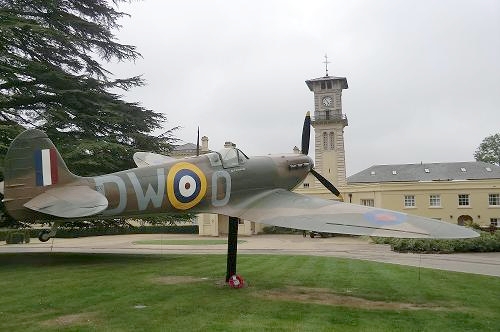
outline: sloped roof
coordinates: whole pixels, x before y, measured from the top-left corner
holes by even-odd
[[[312,90],[313,92],[313,82],[321,81],[340,80],[342,89],[348,89],[348,86],[347,79],[344,77],[328,76],[326,76],[322,77],[308,80],[305,81],[311,92]]]
[[[197,147],[196,144],[191,143],[187,143],[185,144],[176,146],[174,149],[174,151],[181,151],[196,150]],[[201,150],[201,147],[200,148]]]
[[[376,165],[355,174],[347,178],[348,184],[359,183],[405,182],[434,181],[472,180],[493,179],[500,179],[500,166],[490,164],[483,162],[452,162],[450,163],[429,163],[411,164],[389,165]]]

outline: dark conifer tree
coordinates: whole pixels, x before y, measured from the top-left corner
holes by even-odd
[[[0,159],[3,159],[4,148],[22,128],[38,128],[45,131],[58,147],[72,171],[80,175],[96,175],[133,167],[132,154],[138,150],[148,150],[163,153],[168,151],[172,138],[170,130],[158,138],[151,133],[160,128],[165,119],[164,115],[145,108],[138,103],[125,102],[116,91],[144,85],[142,77],[116,78],[100,64],[111,60],[132,61],[141,56],[134,46],[119,43],[112,32],[120,27],[117,20],[127,14],[117,10],[118,0],[11,0],[0,0],[0,131]]]

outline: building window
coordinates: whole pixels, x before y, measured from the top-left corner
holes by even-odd
[[[303,183],[303,188],[309,188],[309,183]]]
[[[430,207],[439,207],[441,206],[440,195],[436,194],[434,195],[430,195],[429,198],[429,203]]]
[[[332,89],[332,82],[331,81],[327,81],[327,89]]]
[[[374,200],[372,199],[361,199],[360,201],[361,205],[365,206],[374,207]]]
[[[330,132],[329,134],[330,144],[330,149],[333,150],[334,150],[335,145],[335,141],[334,132]]]
[[[461,206],[470,206],[469,195],[470,194],[459,194],[458,197],[458,205]]]
[[[326,150],[328,149],[328,134],[327,132],[323,132],[323,149]]]
[[[323,80],[321,83],[321,89],[325,89],[326,87],[325,83]]]
[[[490,225],[496,227],[498,227],[498,219],[500,218],[490,218]]]
[[[489,206],[500,206],[500,194],[489,194]]]
[[[416,206],[415,201],[415,196],[413,195],[405,195],[404,198],[404,207],[414,207]]]

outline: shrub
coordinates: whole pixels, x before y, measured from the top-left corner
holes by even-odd
[[[263,233],[266,234],[295,234],[302,233],[302,231],[300,230],[292,229],[283,227],[275,226],[266,226],[264,227],[263,228]]]
[[[197,234],[199,231],[198,225],[188,225],[184,226],[151,226],[129,227],[107,227],[85,228],[84,229],[78,228],[59,228],[56,234],[56,238],[72,238],[93,236],[110,235],[142,234],[162,234],[166,233],[173,234]]]
[[[445,240],[443,239],[410,239],[388,238],[372,238],[373,242],[379,244],[390,244],[392,250],[399,252],[430,253],[442,253],[465,252],[500,252],[500,233],[491,234],[486,232],[481,232],[478,238]]]
[[[9,244],[16,244],[23,243],[25,238],[25,236],[24,232],[9,232],[6,239],[6,243]]]
[[[188,225],[184,226],[152,226],[130,227],[99,227],[77,228],[70,228],[62,227],[57,230],[56,238],[73,238],[93,236],[108,235],[142,234],[198,234],[199,230],[197,225]],[[29,244],[30,237],[37,238],[40,232],[40,229],[27,229],[23,231],[24,233],[24,241]],[[8,230],[6,231],[0,231],[0,241],[5,241],[12,230]]]

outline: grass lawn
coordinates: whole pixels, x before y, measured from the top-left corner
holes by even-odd
[[[248,282],[248,287],[237,290],[223,286],[226,259],[225,255],[140,255],[23,253],[25,254],[0,254],[0,331],[274,331],[500,331],[500,278],[426,269],[421,269],[419,278],[418,268],[327,257],[267,255],[242,255],[238,257],[239,271]]]
[[[202,239],[200,240],[146,240],[134,241],[133,244],[154,245],[218,245],[227,244],[227,240],[209,239]],[[238,244],[246,242],[247,241],[242,240],[238,240]]]

